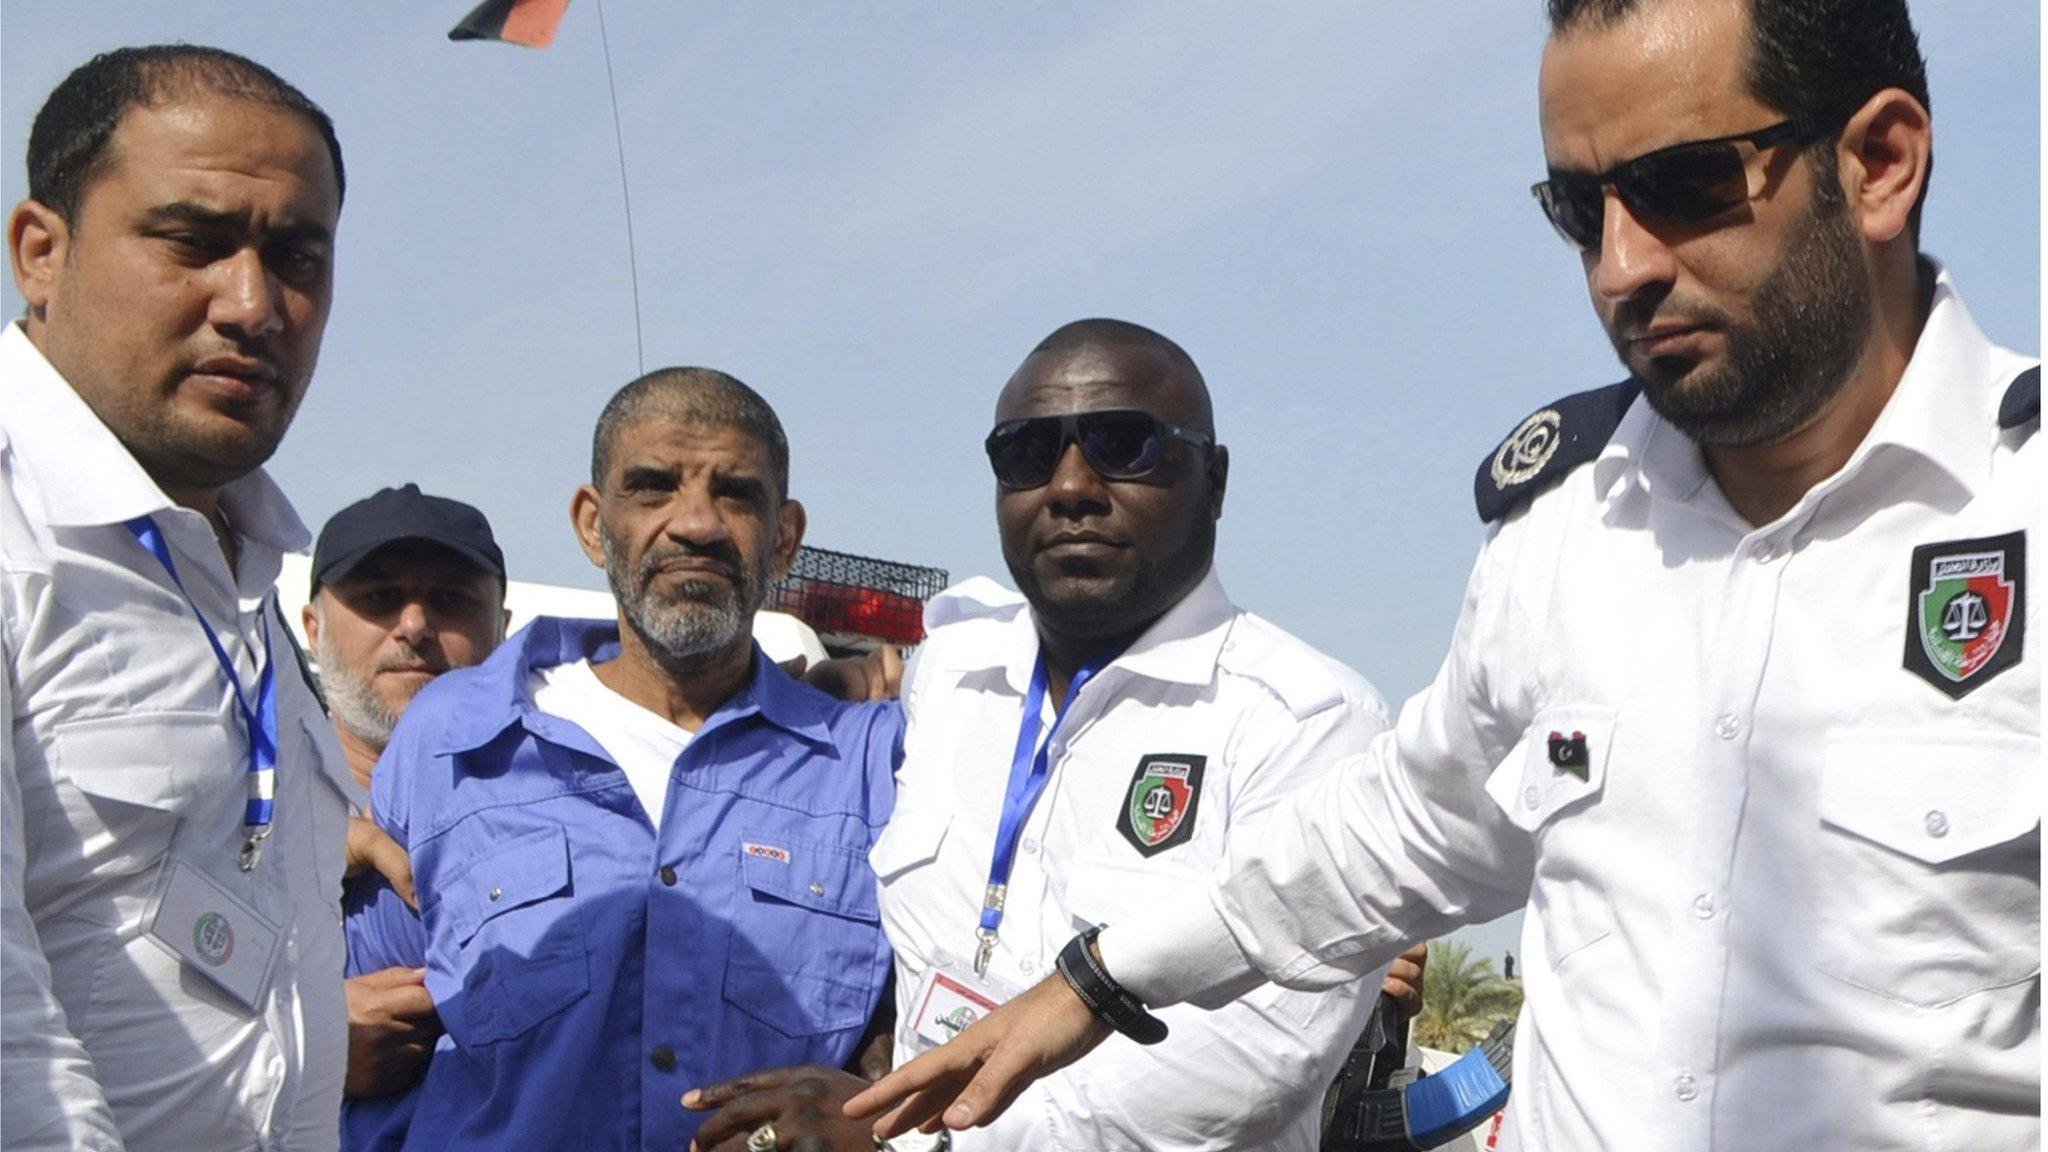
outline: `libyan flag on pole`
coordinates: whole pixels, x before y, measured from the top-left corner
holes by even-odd
[[[515,43],[534,48],[545,48],[551,44],[570,0],[486,0],[464,17],[448,35],[451,40],[497,40]]]

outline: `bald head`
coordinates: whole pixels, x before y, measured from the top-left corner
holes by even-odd
[[[1121,320],[1098,318],[1070,322],[1051,333],[1033,349],[1002,390],[996,409],[997,422],[1025,416],[1132,407],[1214,436],[1213,412],[1205,380],[1191,357],[1174,341],[1150,329]]]
[[[655,418],[735,430],[759,443],[769,456],[778,501],[788,495],[789,450],[784,430],[770,405],[754,390],[725,372],[699,367],[660,368],[629,383],[613,396],[601,414],[594,432],[592,450],[592,484],[603,487],[621,429]]]

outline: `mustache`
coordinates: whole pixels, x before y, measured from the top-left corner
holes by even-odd
[[[403,653],[381,656],[375,661],[371,670],[372,674],[419,666],[436,675],[448,671],[450,667],[444,655],[439,652],[408,648]]]
[[[736,548],[729,544],[700,547],[681,545],[651,551],[642,557],[637,569],[640,584],[644,587],[665,568],[680,562],[687,562],[691,567],[712,569],[727,577],[735,585],[743,584],[745,577],[744,564]]]

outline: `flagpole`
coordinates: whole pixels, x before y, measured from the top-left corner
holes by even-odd
[[[613,120],[628,252],[629,271],[632,293],[637,366],[640,375],[646,372],[640,289],[637,272],[637,262],[622,129],[605,17],[603,0],[595,0]]]

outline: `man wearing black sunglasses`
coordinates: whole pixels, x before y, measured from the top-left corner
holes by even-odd
[[[1269,980],[1304,989],[1337,985],[1391,956],[1403,940],[1528,907],[1525,991],[1505,1145],[1552,1149],[2038,1148],[2040,647],[2028,639],[2027,542],[2039,539],[2038,365],[1987,340],[1917,238],[1933,143],[1924,67],[1903,0],[1554,0],[1539,92],[1548,177],[1535,191],[1553,224],[1580,252],[1592,301],[1631,378],[1539,409],[1481,464],[1476,493],[1489,529],[1444,668],[1386,738],[1299,797],[1207,885],[1115,922],[1098,936],[1082,980],[1049,980],[848,1105],[859,1116],[919,1092],[881,1130],[939,1117],[955,1129],[988,1122],[1040,1070],[1065,1066],[1140,1013]]]
[[[1228,600],[1212,564],[1231,460],[1217,440],[1203,376],[1182,348],[1155,332],[1119,321],[1095,320],[1066,325],[1035,348],[1002,391],[986,446],[996,482],[996,519],[1006,563],[1021,596],[982,579],[962,583],[929,606],[930,633],[909,666],[903,693],[907,730],[894,815],[872,853],[883,921],[896,953],[898,1061],[928,1049],[1048,971],[1078,928],[1123,920],[1204,880],[1226,855],[1249,848],[1269,813],[1387,726],[1384,700],[1356,674]],[[1129,1044],[1041,1085],[993,1129],[961,1139],[962,1150],[1251,1148],[1315,1152],[1322,1094],[1364,1024],[1375,982],[1310,993],[1267,985],[1214,1012],[1181,1006],[1161,1013],[1170,1035],[1154,1047]],[[725,1085],[706,1094],[731,1110],[698,1134],[708,1148],[775,1103],[775,1088],[755,1092],[759,1110]],[[1419,957],[1408,958],[1392,991],[1419,1000]],[[806,1138],[793,1121],[776,1123],[785,1148]],[[808,1070],[819,1091],[849,1078]]]

